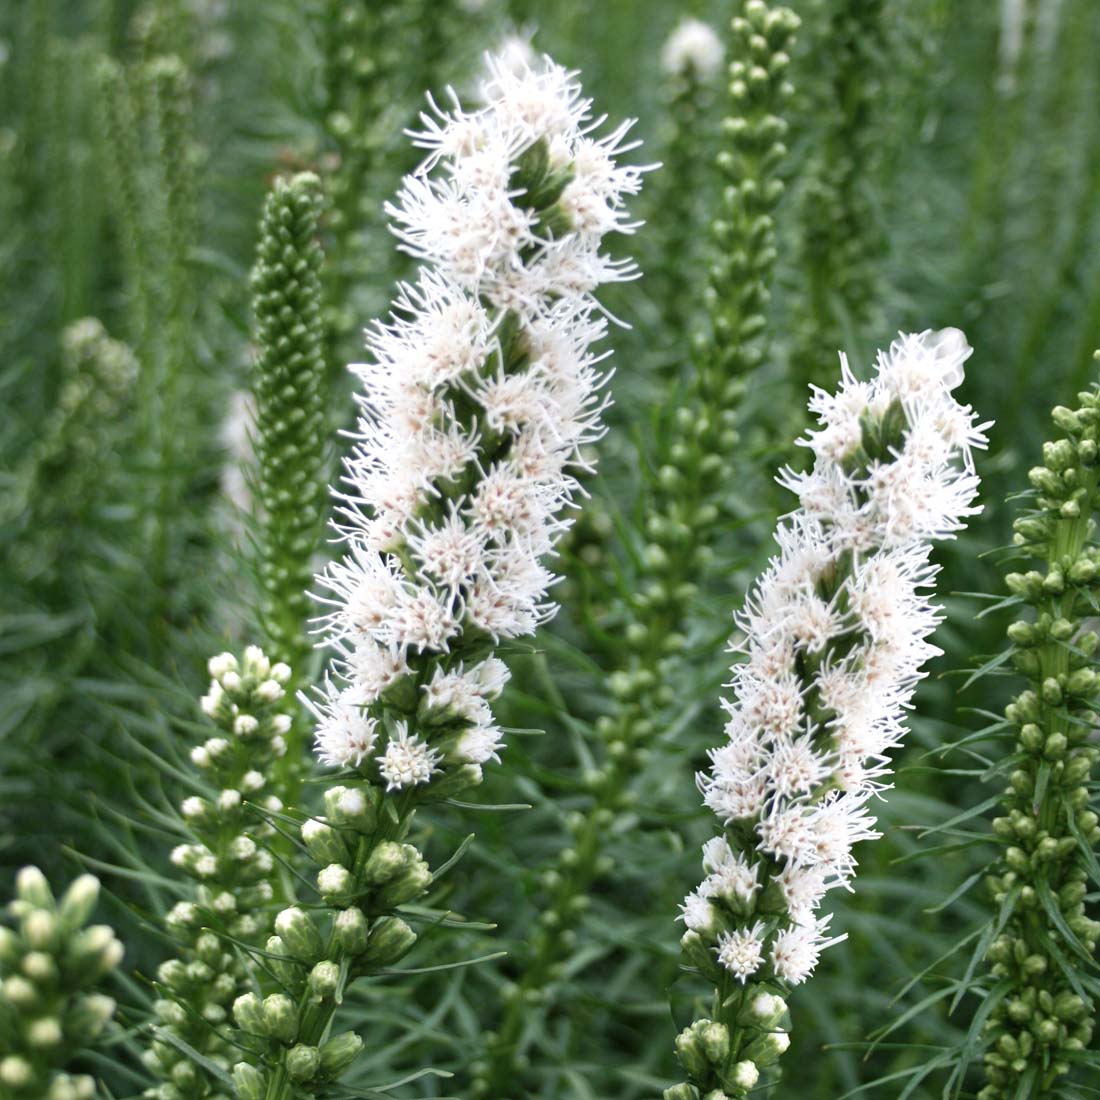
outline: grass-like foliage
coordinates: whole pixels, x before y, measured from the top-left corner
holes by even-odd
[[[28,0],[0,5],[0,636],[0,900],[0,1083],[0,1100],[749,1100],[1084,1100],[1097,1095],[1099,978],[1100,408],[1092,354],[1100,343],[1100,8],[1094,0],[691,0],[267,0]]]

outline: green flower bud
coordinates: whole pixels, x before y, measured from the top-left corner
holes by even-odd
[[[264,1025],[269,1036],[285,1043],[292,1043],[297,1036],[298,1024],[297,1011],[293,1001],[284,994],[273,994],[264,998],[262,1012]]]
[[[89,927],[76,935],[69,942],[69,958],[71,967],[90,980],[110,971],[121,961],[123,954],[122,946],[108,926],[98,925]]]
[[[43,909],[35,909],[26,914],[22,922],[22,929],[24,937],[31,947],[46,950],[52,950],[58,937],[58,923],[56,915],[51,911]]]
[[[30,1046],[41,1049],[48,1049],[58,1046],[63,1038],[63,1034],[60,1021],[55,1017],[51,1016],[41,1018],[27,1023],[25,1032],[27,1040]]]
[[[378,809],[381,799],[381,792],[375,787],[361,787],[349,788],[341,786],[335,786],[326,791],[325,798],[326,814],[330,820],[338,825],[356,830],[362,833],[372,833],[377,826],[378,818]]]
[[[405,845],[392,841],[381,841],[372,851],[364,867],[363,877],[366,882],[372,884],[382,884],[399,875],[413,858],[417,858],[419,854],[411,845]]]
[[[57,967],[53,956],[45,952],[30,951],[23,958],[21,968],[23,973],[28,979],[37,984],[44,984],[52,982],[57,979]]]
[[[353,907],[340,912],[334,921],[334,929],[337,942],[346,953],[353,956],[361,954],[367,949],[368,939],[368,923],[366,917],[360,909]]]
[[[724,1026],[708,1019],[699,1019],[681,1032],[675,1040],[675,1049],[680,1062],[691,1076],[704,1081],[710,1074],[712,1065],[723,1062],[729,1053],[729,1035]],[[715,1060],[711,1058],[711,1053],[717,1053],[721,1056]],[[715,1027],[721,1031],[715,1032]]]
[[[786,1011],[787,1005],[781,996],[767,992],[762,992],[755,995],[737,1014],[736,1022],[743,1026],[751,1026],[760,1030],[770,1030],[782,1017]]]
[[[329,960],[323,960],[316,964],[310,973],[308,980],[309,988],[317,998],[332,998],[340,988],[340,968],[336,963]]]
[[[740,1090],[747,1091],[755,1087],[759,1079],[759,1070],[752,1060],[744,1060],[736,1063],[726,1078],[731,1083],[726,1087],[732,1087]]]
[[[415,861],[410,861],[402,873],[384,884],[377,894],[378,903],[384,907],[395,907],[420,897],[431,885],[432,875],[426,863],[418,855]]]
[[[345,1032],[329,1040],[321,1049],[321,1069],[326,1076],[334,1078],[355,1060],[362,1051],[364,1044],[361,1038],[353,1032]]]
[[[663,1100],[699,1100],[700,1096],[699,1090],[693,1085],[686,1083],[682,1083],[664,1090],[663,1095]]]
[[[290,955],[308,964],[313,964],[323,958],[324,946],[320,932],[308,914],[299,908],[291,907],[280,912],[276,918],[275,929]]]
[[[391,965],[399,960],[412,948],[417,938],[416,934],[403,919],[395,916],[386,916],[377,920],[371,928],[366,952],[363,961],[366,966],[375,969]]]
[[[1052,419],[1058,428],[1069,435],[1080,434],[1083,426],[1078,414],[1064,406],[1056,406],[1051,413]]]
[[[84,874],[75,879],[64,895],[58,909],[58,914],[61,936],[68,936],[84,926],[94,910],[98,901],[100,886],[99,880],[94,875]]]
[[[689,930],[681,937],[680,943],[685,959],[693,966],[700,970],[703,974],[713,977],[718,977],[718,970],[715,957],[709,946],[697,932]]]
[[[258,996],[251,991],[236,998],[232,1007],[233,1016],[239,1028],[247,1033],[263,1036],[267,1035],[267,1024],[262,1004]]]
[[[16,1055],[11,1055],[0,1060],[0,1083],[13,1088],[24,1088],[30,1084],[34,1078],[33,1066],[24,1058]]]
[[[275,974],[284,985],[292,986],[299,980],[301,973],[299,966],[290,960],[290,954],[283,940],[277,936],[270,936],[266,942],[265,949],[272,958],[268,958],[268,963]]]
[[[82,1044],[90,1043],[99,1036],[114,1014],[116,1007],[116,1003],[113,998],[101,994],[93,993],[80,998],[67,1015],[65,1029],[67,1038]]]
[[[246,1063],[238,1063],[233,1067],[232,1074],[234,1085],[237,1092],[238,1100],[263,1100],[265,1085],[265,1079],[262,1073],[254,1067]]]
[[[307,1082],[313,1080],[321,1068],[321,1054],[317,1047],[298,1044],[287,1053],[285,1064],[288,1076],[295,1082]]]
[[[332,864],[345,865],[349,862],[350,856],[349,848],[343,837],[328,824],[309,818],[301,825],[300,834],[312,858],[319,864],[323,866]]]
[[[351,897],[355,890],[355,879],[347,869],[339,864],[333,863],[322,869],[317,876],[317,885],[319,893],[328,901],[335,899]]]
[[[0,926],[0,962],[10,966],[15,964],[21,956],[22,950],[22,944],[19,936],[12,930],[4,926]]]
[[[22,869],[18,874],[16,880],[16,889],[17,897],[28,905],[53,912],[55,906],[53,895],[48,882],[43,874],[37,867],[29,866]]]

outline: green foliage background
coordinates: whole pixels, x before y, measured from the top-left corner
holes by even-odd
[[[704,320],[709,224],[719,207],[719,174],[702,169],[687,201],[655,171],[639,211],[648,223],[629,243],[647,276],[610,294],[608,308],[633,327],[614,331],[614,407],[590,501],[563,553],[560,617],[530,645],[507,654],[515,677],[502,706],[504,724],[541,735],[515,736],[477,801],[530,809],[434,810],[419,826],[429,850],[445,853],[470,831],[478,833],[443,898],[475,923],[455,939],[426,937],[409,964],[421,968],[507,950],[508,957],[359,991],[344,1012],[369,1040],[354,1084],[372,1088],[434,1066],[456,1077],[421,1077],[388,1096],[464,1095],[501,1071],[516,1097],[652,1098],[675,1077],[671,1038],[690,1016],[695,989],[678,975],[676,903],[698,877],[698,846],[711,829],[691,777],[722,732],[717,700],[730,615],[768,553],[774,518],[788,505],[770,479],[790,454],[806,382],[835,378],[838,346],[863,370],[897,330],[959,325],[974,345],[964,396],[997,425],[982,464],[985,513],[940,554],[948,616],[936,639],[945,652],[921,690],[897,784],[881,809],[885,840],[865,848],[856,895],[839,899],[834,928],[850,935],[792,1000],[793,1044],[782,1092],[807,1097],[939,1095],[943,1079],[905,1075],[962,1041],[977,1002],[966,996],[951,1016],[935,994],[965,967],[966,951],[931,966],[989,912],[981,885],[941,905],[993,857],[983,842],[936,852],[944,837],[923,833],[987,799],[983,758],[937,750],[983,723],[967,710],[996,711],[1009,693],[996,674],[967,678],[1001,649],[1008,616],[969,594],[1002,591],[997,559],[1046,430],[1048,411],[1093,380],[1100,326],[1100,7],[1092,0],[1025,0],[1025,39],[1011,72],[1003,59],[1000,4],[953,0],[793,0],[803,23],[793,61],[785,194],[775,213],[778,255],[765,364],[748,378],[737,410],[739,436],[716,490],[724,521],[686,609],[686,659],[667,666],[669,691],[627,792],[599,828],[604,866],[551,969],[522,1004],[523,1056],[494,1069],[492,1037],[545,905],[546,872],[559,868],[608,747],[597,722],[610,711],[609,675],[622,666],[624,607],[646,575],[646,515],[691,373],[691,337]],[[737,4],[622,0],[457,4],[450,0],[271,0],[267,3],[208,0],[13,0],[0,10],[0,540],[0,884],[30,859],[63,880],[81,863],[100,872],[112,892],[110,917],[129,946],[124,1023],[138,1025],[163,945],[154,920],[174,899],[165,856],[172,842],[150,811],[179,800],[171,764],[187,759],[208,654],[257,637],[259,599],[249,522],[222,493],[224,413],[250,365],[248,276],[263,197],[277,172],[313,168],[330,196],[324,229],[330,440],[352,415],[341,363],[359,355],[357,331],[382,309],[404,265],[384,228],[380,207],[415,160],[401,131],[414,123],[424,89],[471,88],[481,52],[517,26],[560,62],[579,69],[600,114],[636,117],[647,161],[672,153],[670,89],[659,68],[661,43],[684,13],[727,26]],[[62,331],[90,314],[137,355],[140,379],[114,403],[79,402]],[[97,1066],[117,1096],[137,1095],[146,1083],[131,1034]],[[703,96],[689,138],[705,166],[722,150],[722,90]],[[112,124],[112,88],[128,93],[133,125]],[[1063,1096],[1097,1095],[1085,1073]],[[867,1037],[894,1019],[899,1024],[870,1052]]]

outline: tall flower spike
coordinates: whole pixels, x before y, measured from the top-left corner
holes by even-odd
[[[807,87],[817,128],[813,150],[803,173],[799,206],[802,301],[792,340],[791,364],[795,385],[824,384],[832,376],[831,349],[841,344],[847,333],[866,325],[874,316],[875,291],[885,239],[873,182],[881,177],[878,168],[885,141],[879,129],[885,72],[897,62],[889,31],[892,20],[885,0],[842,0],[819,7],[811,19],[812,72],[817,76]]]
[[[608,324],[592,294],[598,285],[634,272],[600,253],[601,239],[612,230],[629,231],[622,199],[639,188],[641,169],[617,165],[628,125],[599,140],[575,77],[547,59],[528,67],[491,57],[478,111],[434,108],[415,140],[428,154],[388,209],[403,247],[427,263],[415,283],[401,287],[390,318],[368,331],[369,362],[353,367],[363,383],[355,448],[348,461],[336,526],[347,552],[316,579],[329,609],[319,623],[323,644],[334,654],[333,671],[311,706],[317,716],[317,749],[323,763],[345,769],[342,784],[325,792],[325,816],[302,823],[301,839],[319,867],[315,880],[321,904],[279,912],[267,951],[280,957],[280,993],[261,998],[257,989],[233,1003],[242,1059],[232,1070],[241,1100],[285,1100],[336,1081],[363,1044],[355,1035],[329,1036],[330,1026],[347,984],[393,964],[417,941],[398,908],[422,898],[433,882],[428,863],[407,838],[417,803],[446,797],[481,780],[481,765],[497,757],[502,741],[490,708],[509,675],[493,651],[496,642],[532,633],[556,608],[546,595],[553,578],[542,562],[568,521],[561,514],[574,500],[581,448],[602,435],[602,355],[591,350]]]
[[[252,372],[255,413],[256,477],[262,505],[259,570],[264,592],[262,619],[274,656],[296,669],[306,661],[311,564],[325,516],[325,376],[320,275],[323,257],[317,238],[322,196],[320,180],[313,173],[301,173],[289,179],[277,179],[264,205],[256,261],[251,276],[258,356]],[[298,747],[291,740],[288,758],[297,765]]]
[[[939,619],[928,598],[937,570],[929,561],[931,541],[952,536],[977,509],[972,449],[985,444],[984,427],[952,397],[970,349],[958,329],[901,336],[879,359],[873,381],[857,381],[842,358],[843,378],[837,394],[816,390],[809,404],[820,426],[800,442],[814,453],[810,472],[783,471],[780,481],[799,496],[799,506],[777,528],[778,553],[759,579],[736,620],[744,662],[734,666],[726,744],[711,751],[712,766],[697,778],[705,802],[724,824],[724,832],[704,846],[704,880],[682,905],[684,959],[717,986],[713,1019],[698,1021],[676,1041],[680,1060],[691,1081],[666,1091],[667,1100],[693,1100],[715,1088],[741,1098],[786,1047],[783,995],[812,974],[822,950],[844,937],[829,937],[829,917],[817,913],[825,893],[848,883],[855,873],[854,843],[877,836],[869,804],[889,770],[888,754],[904,735],[903,715],[927,660],[938,651],[926,641]]]
[[[155,1012],[158,1026],[142,1060],[159,1084],[144,1094],[150,1100],[199,1100],[223,1095],[215,1078],[182,1051],[181,1042],[208,1061],[227,1063],[232,1052],[223,1035],[231,1004],[245,986],[247,974],[237,948],[262,944],[271,933],[274,859],[267,846],[275,832],[252,806],[259,804],[269,813],[282,811],[282,803],[271,791],[270,775],[275,762],[287,752],[284,738],[291,726],[283,687],[292,677],[288,665],[272,662],[257,646],[249,646],[240,660],[226,652],[209,660],[210,688],[201,701],[202,712],[219,728],[217,734],[192,750],[190,759],[203,780],[204,793],[186,798],[180,806],[184,841],[172,850],[171,861],[194,885],[165,917],[166,928],[177,943],[176,955],[157,968]]]
[[[1100,504],[1100,387],[1078,395],[1078,407],[1052,410],[1058,435],[1042,447],[1043,463],[1030,471],[1036,510],[1016,521],[1016,543],[1039,567],[1005,577],[1011,594],[1034,611],[1008,627],[1012,661],[1028,684],[1004,710],[1013,743],[997,774],[999,783],[1008,778],[992,829],[1005,848],[988,881],[1003,928],[989,946],[990,980],[979,983],[990,1011],[983,1030],[986,1083],[978,1100],[1001,1100],[1018,1095],[1049,1095],[1090,1044],[1095,1030],[1096,1007],[1081,996],[1083,982],[1095,974],[1100,925],[1086,913],[1089,873],[1100,838],[1100,819],[1093,780],[1100,752],[1093,736],[1100,689],[1097,655],[1100,644],[1093,617],[1100,576],[1100,553],[1095,540],[1095,520]],[[992,913],[986,927],[990,935],[997,917]]]
[[[57,903],[44,876],[35,866],[21,869],[16,880],[16,897],[7,908],[15,927],[0,924],[0,1095],[7,1100],[90,1100],[98,1093],[92,1076],[66,1074],[65,1067],[96,1042],[114,1015],[115,1001],[95,989],[121,961],[124,948],[107,925],[85,926],[96,906],[100,884],[92,875],[81,875]]]
[[[413,140],[429,154],[388,209],[403,248],[427,263],[415,283],[402,286],[390,317],[368,331],[369,362],[352,367],[363,383],[356,446],[348,462],[337,527],[347,553],[317,578],[330,609],[321,622],[322,640],[334,653],[334,678],[317,703],[319,753],[331,765],[355,767],[393,789],[438,784],[459,769],[476,781],[478,767],[496,754],[499,741],[486,700],[498,691],[503,677],[488,657],[495,642],[531,633],[557,609],[546,595],[554,576],[541,563],[563,529],[578,485],[570,471],[582,465],[581,448],[601,437],[604,375],[592,345],[605,334],[606,322],[591,294],[600,283],[631,277],[634,267],[601,254],[601,239],[610,231],[630,231],[622,200],[639,188],[641,169],[617,164],[630,125],[624,123],[603,140],[591,136],[590,107],[573,75],[547,59],[518,68],[512,60],[490,59],[480,110],[434,108]]]
[[[716,180],[711,162],[717,138],[713,107],[722,80],[725,45],[712,26],[690,17],[680,21],[664,44],[660,60],[664,78],[664,106],[662,160],[657,196],[661,217],[655,226],[659,251],[656,263],[648,265],[647,283],[658,288],[669,346],[680,348],[699,295],[697,286],[684,276],[685,271],[702,270],[703,250],[707,237],[704,226]],[[680,355],[671,357],[673,365],[679,365]]]

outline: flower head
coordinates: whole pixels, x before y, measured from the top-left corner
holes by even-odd
[[[724,48],[721,40],[711,25],[690,17],[681,20],[665,42],[661,55],[661,65],[666,72],[674,76],[691,76],[700,81],[711,81],[720,71],[724,57]]]
[[[630,123],[599,137],[575,73],[511,48],[488,60],[478,108],[468,111],[451,91],[446,105],[431,103],[413,140],[427,155],[386,210],[401,247],[423,263],[417,277],[400,288],[389,317],[368,328],[366,362],[351,367],[361,383],[358,422],[338,504],[337,530],[346,551],[316,578],[326,612],[318,622],[322,643],[333,651],[333,683],[315,701],[318,751],[327,764],[362,766],[373,759],[390,788],[425,783],[447,764],[479,764],[496,757],[501,739],[489,706],[507,677],[498,659],[463,662],[467,638],[504,640],[531,633],[557,610],[547,594],[555,578],[542,562],[568,524],[562,515],[577,495],[576,472],[591,468],[581,451],[601,436],[606,376],[593,345],[606,334],[607,321],[593,294],[600,284],[632,277],[634,268],[601,252],[606,234],[632,230],[624,201],[639,190],[643,169],[621,163]],[[393,697],[421,700],[416,718],[400,711],[418,733],[392,737],[374,757],[377,723]],[[427,745],[435,730],[457,721],[467,727],[438,748]]]
[[[827,891],[848,884],[856,873],[855,845],[878,836],[871,808],[889,770],[888,753],[904,736],[904,714],[926,662],[939,651],[927,641],[941,617],[929,600],[937,570],[928,560],[933,539],[952,537],[977,510],[973,449],[985,445],[985,426],[952,396],[971,350],[958,329],[900,336],[878,360],[874,379],[858,381],[845,360],[837,393],[815,390],[809,404],[819,423],[801,442],[814,454],[807,472],[784,471],[779,480],[798,495],[800,508],[782,520],[776,535],[778,553],[757,581],[737,618],[739,663],[732,668],[726,744],[710,751],[711,767],[697,778],[705,802],[731,830],[704,846],[704,881],[684,902],[683,918],[691,931],[709,938],[720,964],[743,983],[760,970],[767,979],[798,985],[813,973],[821,951],[844,938],[827,936],[828,918],[815,915]],[[778,894],[786,909],[774,926],[755,919],[758,896]]]

